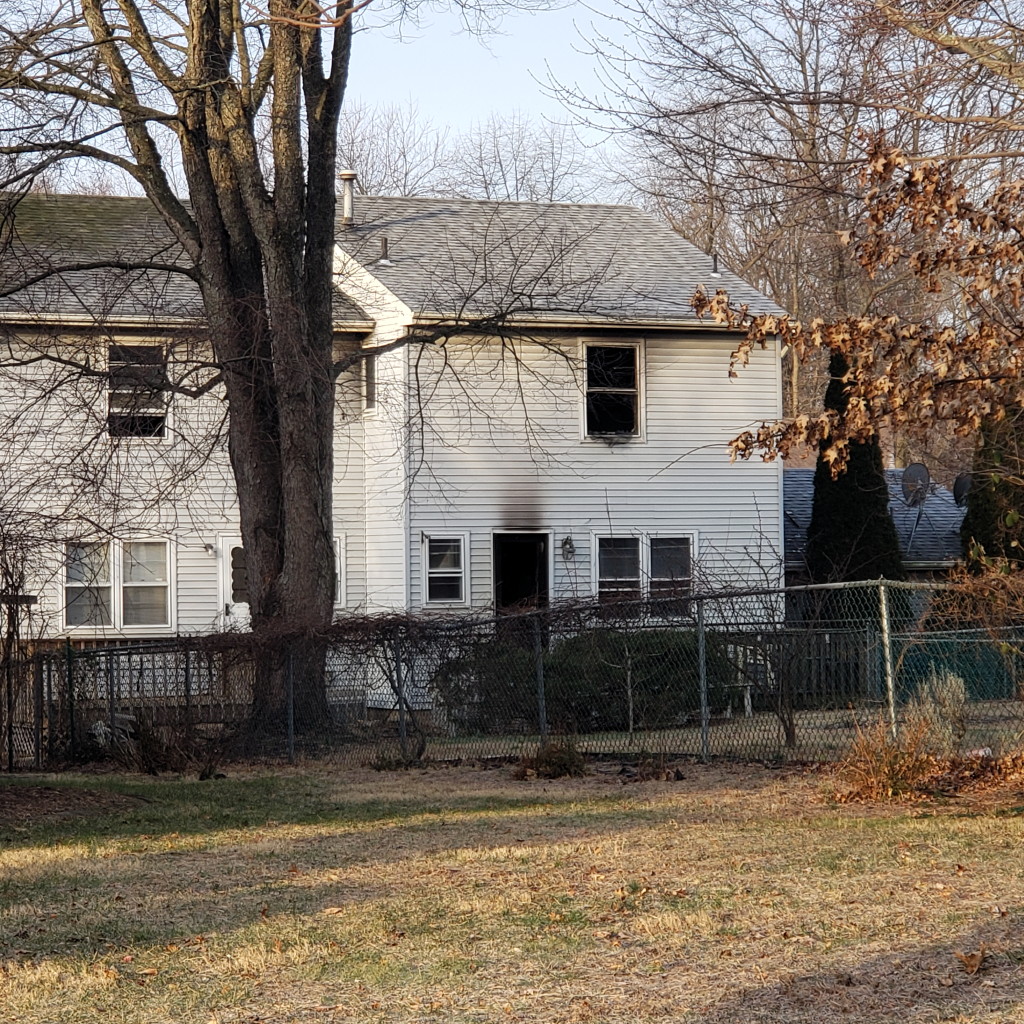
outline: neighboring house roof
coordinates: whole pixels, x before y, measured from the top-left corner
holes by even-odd
[[[512,313],[522,317],[573,322],[607,321],[611,324],[670,325],[712,325],[710,318],[698,322],[690,303],[698,287],[726,289],[734,303],[748,303],[755,312],[782,312],[769,300],[723,267],[714,278],[712,259],[658,219],[638,209],[623,206],[355,196],[353,227],[338,226],[338,244],[419,316],[466,319]],[[387,260],[380,258],[387,238]]]
[[[191,278],[174,270],[150,268],[127,270],[94,265],[112,262],[143,263],[188,267],[188,260],[151,203],[145,198],[30,193],[16,201],[0,228],[0,293],[17,287],[11,295],[0,295],[0,317],[33,321],[48,318],[97,324],[135,321],[162,324],[174,321],[202,319],[204,312],[199,288]],[[339,323],[365,321],[365,314],[350,300],[336,292],[335,317]],[[64,269],[83,264],[94,264],[90,269]],[[45,275],[25,288],[20,284]]]
[[[949,567],[962,556],[960,528],[966,509],[957,506],[950,489],[933,483],[924,504],[912,509],[904,502],[902,492],[902,470],[896,469],[885,472],[889,496],[889,508],[894,522],[904,562],[907,568],[934,569]],[[814,469],[787,469],[783,472],[785,522],[784,529],[785,564],[788,569],[802,569],[805,564],[807,530],[812,517]]]

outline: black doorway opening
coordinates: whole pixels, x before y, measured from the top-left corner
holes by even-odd
[[[498,533],[493,535],[493,554],[495,605],[500,613],[531,610],[546,607],[549,599],[549,536],[545,533]]]

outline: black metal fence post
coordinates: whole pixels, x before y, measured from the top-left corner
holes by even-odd
[[[105,666],[107,681],[108,711],[110,734],[109,741],[112,747],[117,735],[117,729],[115,691],[115,673],[112,654],[108,652],[105,661]]]
[[[191,687],[191,665],[190,650],[186,647],[184,651],[183,681],[184,695],[186,740],[191,741],[194,727],[192,712]]]
[[[77,758],[77,750],[74,689],[74,652],[70,640],[67,640],[65,649],[66,659],[66,681],[69,725],[69,750],[72,761]]]
[[[393,643],[395,689],[398,705],[398,726],[400,747],[403,760],[408,760],[409,756],[406,713],[406,702],[404,689],[405,683],[405,676],[403,668],[400,645],[397,639]]]
[[[9,772],[13,772],[15,763],[14,740],[14,725],[15,703],[14,676],[12,663],[13,653],[7,643],[4,660],[4,667],[6,690],[6,748],[7,768]],[[8,614],[13,614],[9,609]]]
[[[37,771],[42,767],[43,722],[44,702],[44,688],[43,665],[41,654],[37,652],[33,658],[34,708],[34,766]]]

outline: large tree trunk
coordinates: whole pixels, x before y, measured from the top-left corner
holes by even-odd
[[[217,362],[222,366],[229,411],[229,452],[238,495],[241,534],[247,561],[252,630],[283,637],[272,656],[258,658],[252,722],[261,731],[284,729],[290,692],[294,694],[293,721],[300,730],[322,727],[327,719],[322,645],[311,639],[331,622],[335,588],[332,500],[334,415],[332,293],[337,119],[346,79],[350,34],[348,22],[337,28],[330,75],[323,76],[319,33],[294,26],[294,4],[272,0],[270,33],[274,57],[270,144],[274,169],[273,192],[264,189],[253,132],[239,90],[216,75],[224,42],[215,19],[200,20],[194,37],[196,77],[205,80],[204,92],[184,101],[181,143],[201,252],[198,267]],[[218,0],[195,0],[217,13]]]

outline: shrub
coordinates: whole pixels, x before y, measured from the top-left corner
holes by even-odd
[[[545,651],[543,664],[546,720],[552,731],[565,734],[599,731],[630,731],[683,725],[698,720],[700,705],[698,653],[696,632],[684,629],[623,629],[597,628],[554,643]],[[433,688],[450,726],[457,731],[492,733],[540,731],[535,656],[532,643],[518,644],[506,639],[486,639],[459,656],[445,661],[432,676]],[[734,674],[722,642],[709,632],[706,645],[709,703],[714,710],[727,704],[727,686]]]
[[[464,653],[441,664],[432,677],[433,689],[450,726],[458,732],[500,733],[538,730],[538,719],[535,664],[533,651],[520,645],[496,639],[486,639],[478,642]]]
[[[845,759],[836,770],[840,783],[834,795],[841,800],[891,800],[913,793],[934,768],[935,760],[928,750],[927,728],[924,722],[909,723],[893,738],[890,723],[884,715],[880,715],[868,726],[856,725],[856,737]]]
[[[537,777],[549,779],[582,776],[586,774],[586,764],[583,756],[568,736],[542,744],[533,754],[523,754],[513,773],[514,777],[524,779]]]
[[[547,664],[547,701],[549,722],[561,731],[628,731],[676,726],[696,720],[700,707],[698,641],[695,631],[679,629],[640,629],[636,630],[598,629],[564,640],[552,649]],[[731,676],[731,666],[714,634],[706,635],[709,699],[712,708],[723,706],[727,702],[726,685]]]
[[[952,757],[959,753],[967,730],[968,700],[965,683],[962,678],[947,671],[937,672],[933,667],[928,676],[908,703],[904,719],[906,729],[923,732],[925,744],[929,752],[941,757]]]

